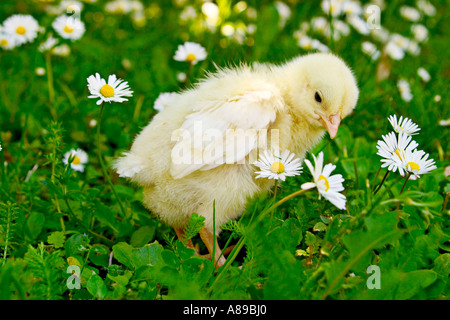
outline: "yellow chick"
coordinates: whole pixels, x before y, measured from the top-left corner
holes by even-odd
[[[143,188],[144,204],[150,211],[175,229],[180,238],[193,212],[205,217],[205,225],[199,234],[211,255],[215,246],[215,260],[220,267],[225,261],[217,242],[213,234],[213,203],[215,199],[215,232],[219,236],[221,226],[230,220],[239,218],[245,208],[247,199],[257,193],[271,188],[275,180],[265,179],[255,179],[257,168],[252,164],[257,158],[257,151],[266,148],[277,151],[289,150],[302,160],[307,151],[320,141],[327,130],[331,138],[335,138],[341,120],[352,112],[357,102],[359,92],[354,75],[344,62],[335,55],[326,53],[315,53],[295,58],[282,65],[259,65],[253,68],[245,65],[236,68],[222,69],[210,74],[192,88],[171,97],[167,107],[157,114],[135,139],[130,151],[116,161],[114,166],[120,176],[129,178]]]

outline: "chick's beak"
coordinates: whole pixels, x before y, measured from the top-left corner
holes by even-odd
[[[329,134],[331,139],[334,139],[337,133],[341,119],[341,117],[340,112],[339,112],[327,118],[322,116],[320,120],[324,127],[325,127]]]

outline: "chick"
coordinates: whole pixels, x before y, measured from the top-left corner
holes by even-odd
[[[199,235],[212,256],[215,245],[215,260],[220,267],[225,261],[218,244],[213,235],[213,203],[215,199],[215,225],[216,237],[220,232],[220,226],[230,220],[239,218],[245,208],[247,199],[257,193],[271,188],[275,181],[267,179],[255,179],[257,169],[252,164],[255,159],[255,151],[265,148],[282,151],[287,149],[303,159],[307,151],[317,144],[327,131],[331,138],[335,138],[341,120],[352,112],[357,102],[359,92],[355,78],[351,71],[341,59],[334,55],[326,53],[316,53],[296,58],[282,65],[259,65],[253,68],[245,65],[235,68],[222,69],[208,75],[196,85],[172,98],[168,106],[154,117],[135,139],[130,151],[116,161],[114,165],[120,176],[129,178],[143,188],[144,204],[150,211],[175,229],[180,238],[193,212],[205,217],[205,224]]]

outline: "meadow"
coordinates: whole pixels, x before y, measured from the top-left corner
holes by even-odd
[[[410,299],[445,300],[449,299],[450,249],[450,167],[448,78],[450,73],[449,51],[450,9],[446,0],[426,1],[333,1],[331,10],[328,1],[143,0],[139,1],[71,1],[5,0],[0,5],[0,299],[98,300],[109,299],[131,300],[220,299],[263,300],[267,299],[402,300]],[[223,266],[216,271],[211,261],[197,256],[177,238],[173,229],[152,216],[142,203],[142,189],[119,176],[111,166],[114,160],[130,148],[134,138],[163,106],[156,102],[160,94],[183,90],[215,68],[246,63],[281,63],[296,56],[316,51],[332,52],[343,58],[355,73],[360,92],[356,110],[343,121],[335,140],[327,135],[307,156],[307,160],[323,151],[325,162],[336,165],[334,172],[342,175],[347,207],[343,211],[312,190],[298,194],[303,184],[312,181],[312,176],[304,163],[302,174],[278,182],[276,192],[262,193],[248,200],[247,208],[241,219],[225,224],[218,240],[222,247],[234,247]],[[413,181],[383,166],[377,148],[377,142],[394,129],[387,118],[392,115],[407,117],[421,128],[413,138],[435,163],[436,167]],[[87,78],[98,73],[106,79],[113,74],[127,82],[133,93],[126,102],[98,104],[90,96]],[[19,45],[8,33],[6,20],[16,14],[31,15],[40,25],[34,36]],[[174,59],[178,46],[192,41],[204,47],[207,56],[195,64]],[[67,37],[52,23],[61,15],[76,17],[84,26],[75,40]],[[198,235],[203,219],[194,213],[185,235],[204,250]],[[71,149],[84,151],[84,159],[68,156]],[[367,10],[370,3],[380,10],[380,19]]]

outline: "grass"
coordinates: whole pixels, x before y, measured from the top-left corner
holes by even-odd
[[[69,43],[71,54],[64,57],[39,52],[36,47],[47,38],[42,34],[33,42],[11,50],[0,50],[0,145],[0,206],[0,299],[255,299],[448,299],[450,243],[448,202],[450,185],[444,169],[450,165],[448,129],[438,122],[450,118],[447,95],[449,70],[448,49],[449,9],[446,1],[432,1],[437,10],[435,16],[420,18],[430,33],[418,56],[407,54],[401,61],[383,57],[375,61],[360,51],[364,40],[380,43],[353,30],[344,39],[331,41],[319,34],[310,34],[328,46],[351,66],[359,82],[360,96],[355,112],[344,120],[335,139],[326,138],[310,152],[324,151],[326,162],[337,164],[335,172],[343,175],[348,208],[342,212],[323,199],[318,201],[317,190],[299,191],[301,184],[312,180],[309,171],[278,184],[275,200],[273,193],[260,194],[249,200],[246,210],[240,220],[227,223],[218,240],[222,247],[234,246],[225,265],[216,271],[211,261],[194,256],[194,250],[185,247],[188,238],[201,245],[198,234],[203,222],[202,217],[193,215],[183,242],[177,240],[174,231],[149,214],[142,204],[142,190],[122,179],[111,168],[112,161],[129,148],[134,138],[156,113],[152,105],[160,93],[178,91],[215,67],[255,61],[277,63],[308,52],[298,46],[294,34],[302,23],[320,15],[331,21],[315,2],[290,0],[291,16],[280,28],[280,17],[272,1],[247,1],[247,9],[239,12],[235,1],[217,0],[221,19],[215,32],[201,26],[201,1],[189,1],[198,13],[194,21],[184,22],[178,18],[184,7],[169,1],[145,1],[145,26],[133,21],[131,14],[117,15],[106,13],[102,4],[85,4],[80,18],[86,23],[86,32],[80,40]],[[387,117],[392,113],[410,118],[422,128],[415,140],[436,162],[437,168],[419,179],[407,182],[395,172],[386,176],[376,152],[377,141],[391,130]],[[98,106],[88,96],[86,77],[97,72],[104,77],[112,73],[128,82],[135,95],[126,103]],[[31,14],[49,31],[54,18],[32,0],[4,1],[0,4],[0,22],[15,13]],[[415,7],[415,2],[387,1],[381,16],[381,25],[389,31],[411,37],[411,22],[398,16],[399,8],[405,4]],[[172,58],[178,45],[193,40],[206,48],[209,57],[192,68]],[[72,148],[82,148],[90,156],[84,172],[77,172],[62,163],[63,155]],[[227,23],[256,26],[256,30],[240,43],[221,34],[221,27]],[[381,289],[369,289],[367,283],[371,264],[380,267]],[[397,83],[402,77],[410,83],[413,98],[409,103],[401,99]],[[379,82],[376,76],[381,60],[389,65],[390,75]],[[431,73],[431,81],[425,83],[416,74],[420,66]],[[69,289],[66,282],[75,270],[70,282],[80,280],[81,289]],[[176,80],[179,72],[190,74],[186,83]],[[39,66],[47,71],[43,77],[34,72]],[[252,18],[250,7],[255,9],[259,19]]]

